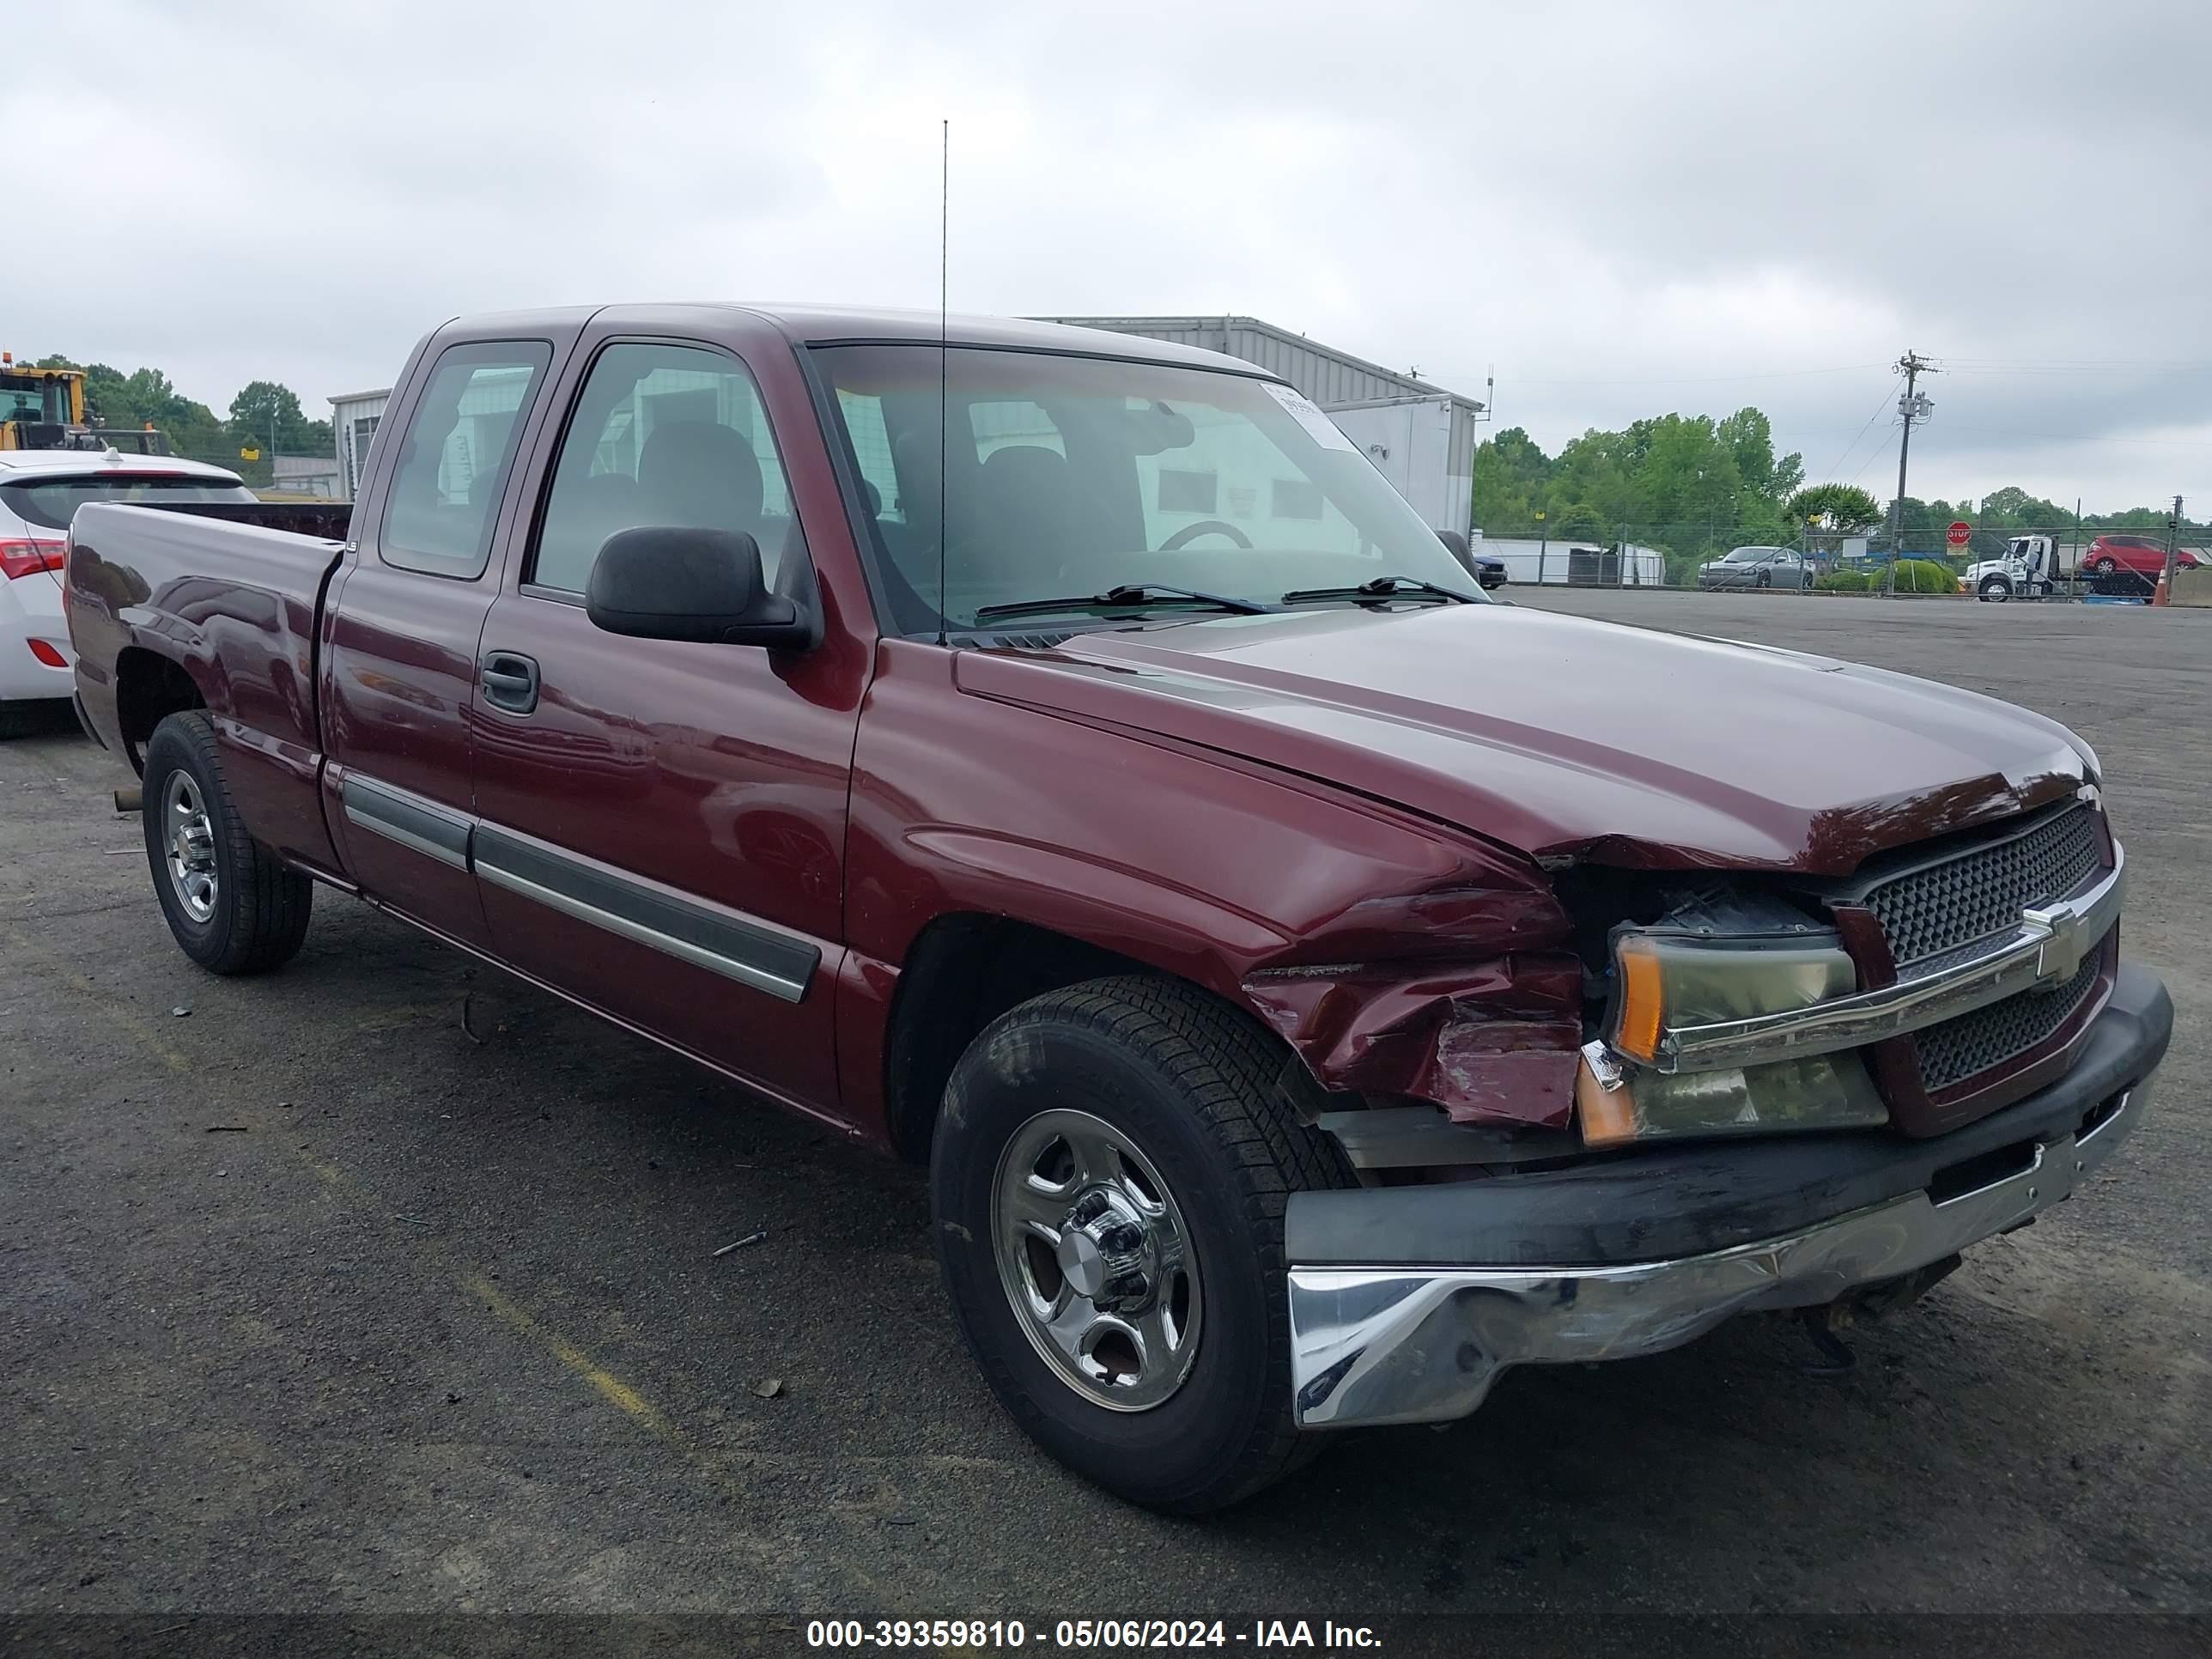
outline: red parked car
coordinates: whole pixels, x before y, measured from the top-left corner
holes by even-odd
[[[2124,869],[2089,748],[2038,714],[1892,673],[1496,604],[1318,408],[1254,365],[1164,343],[1026,323],[826,309],[675,306],[514,314],[447,325],[422,341],[392,395],[349,520],[264,507],[86,506],[73,519],[66,575],[80,709],[96,739],[137,770],[151,884],[179,946],[216,973],[272,969],[301,945],[315,883],[359,897],[862,1141],[926,1164],[947,1297],[989,1387],[1052,1455],[1132,1500],[1185,1512],[1233,1502],[1293,1468],[1320,1431],[1462,1417],[1511,1366],[1605,1360],[1677,1346],[1740,1311],[1894,1307],[2073,1192],[2140,1121],[2173,1018],[2164,987],[2118,954]]]
[[[2154,583],[2166,568],[2166,544],[2164,538],[2146,534],[2115,532],[2099,536],[2091,544],[2082,556],[2081,569],[2091,577],[2107,577],[2123,570],[2140,575]],[[2193,568],[2205,562],[2197,550],[2177,547],[2173,556],[2177,568]]]

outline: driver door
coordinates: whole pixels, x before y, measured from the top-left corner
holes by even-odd
[[[858,717],[856,700],[825,687],[829,653],[774,654],[755,647],[617,637],[593,626],[583,595],[599,548],[611,534],[638,526],[690,526],[753,535],[772,585],[809,554],[756,379],[736,353],[702,340],[586,335],[563,428],[544,447],[534,486],[537,509],[485,621],[480,658],[488,690],[475,731],[477,875],[498,954],[581,1000],[802,1107],[836,1102],[831,994],[839,958],[848,767]]]

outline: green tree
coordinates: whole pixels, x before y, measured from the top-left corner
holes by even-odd
[[[1808,550],[1833,555],[1848,538],[1863,535],[1883,521],[1883,508],[1869,492],[1850,484],[1827,483],[1799,489],[1784,505],[1784,517],[1796,532],[1804,535]]]
[[[244,386],[231,401],[228,420],[230,434],[241,447],[256,446],[265,448],[273,444],[279,453],[296,453],[301,446],[301,430],[306,424],[299,398],[289,387],[268,380],[255,380]]]
[[[1720,422],[1716,434],[1720,442],[1730,450],[1745,487],[1762,500],[1784,501],[1802,485],[1805,475],[1802,454],[1796,451],[1778,459],[1773,453],[1771,422],[1762,410],[1747,405]]]
[[[1785,512],[1791,520],[1802,523],[1818,520],[1821,528],[1858,534],[1881,522],[1884,509],[1869,492],[1852,485],[1832,483],[1806,487],[1796,491],[1785,504]]]

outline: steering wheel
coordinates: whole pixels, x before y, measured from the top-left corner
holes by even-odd
[[[1206,520],[1186,526],[1169,538],[1158,550],[1163,552],[1180,550],[1201,535],[1218,533],[1228,537],[1240,548],[1250,550],[1253,544],[1245,534],[1231,524],[1217,520]]]

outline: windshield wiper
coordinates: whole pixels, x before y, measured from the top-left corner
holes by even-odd
[[[1286,605],[1330,599],[1383,599],[1403,595],[1423,594],[1437,596],[1463,604],[1480,603],[1473,597],[1458,590],[1413,578],[1397,575],[1377,576],[1355,586],[1297,590],[1284,593],[1281,602]]]
[[[1237,614],[1265,615],[1270,607],[1254,600],[1205,591],[1144,582],[1117,585],[1097,595],[1012,602],[982,606],[975,612],[977,623],[993,618],[1091,608],[1131,608],[1195,600]]]

